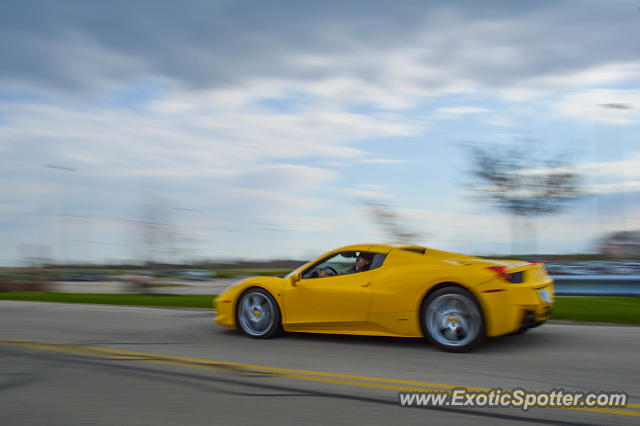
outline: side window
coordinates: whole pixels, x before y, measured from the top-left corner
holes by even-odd
[[[386,254],[378,253],[374,253],[373,255],[373,259],[370,266],[370,270],[378,268],[382,265],[386,257]]]
[[[358,252],[341,252],[330,257],[324,259],[309,268],[302,273],[302,279],[325,277],[330,276],[341,275],[353,272],[354,270]]]
[[[303,272],[302,279],[313,278],[320,278],[362,272],[380,267],[385,259],[386,255],[378,253],[359,251],[348,251],[341,252],[330,257],[323,259]]]

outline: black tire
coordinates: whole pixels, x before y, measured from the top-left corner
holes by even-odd
[[[479,345],[486,337],[485,321],[481,306],[473,295],[466,289],[456,286],[447,286],[433,291],[424,301],[421,308],[420,319],[423,333],[426,338],[441,349],[451,352],[466,352]]]
[[[242,332],[252,338],[266,339],[274,337],[281,332],[281,314],[277,303],[271,294],[262,288],[255,287],[246,290],[239,298],[236,310],[236,323]]]

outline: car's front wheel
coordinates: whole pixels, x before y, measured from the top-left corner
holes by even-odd
[[[277,303],[273,298],[270,293],[263,289],[259,288],[253,288],[246,291],[239,300],[236,314],[237,318],[237,323],[243,332],[251,337],[258,338],[269,338],[274,336],[280,331],[281,321],[280,312]]]
[[[484,319],[479,305],[473,295],[465,289],[451,286],[438,289],[429,295],[423,304],[421,314],[422,326],[425,336],[436,345],[445,350],[455,352],[463,352],[471,349],[480,343],[486,336]]]

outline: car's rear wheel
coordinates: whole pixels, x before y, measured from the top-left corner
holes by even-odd
[[[273,298],[270,293],[263,289],[259,288],[253,288],[246,291],[241,297],[238,303],[236,313],[237,323],[242,331],[251,337],[264,339],[272,337],[280,331],[281,323],[281,315],[277,303]]]
[[[460,287],[448,286],[437,290],[430,294],[423,304],[421,314],[423,333],[432,342],[444,350],[455,352],[462,352],[470,350],[481,342],[486,336],[484,319],[479,304],[470,292]]]

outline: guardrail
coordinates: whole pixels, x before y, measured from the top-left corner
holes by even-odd
[[[556,295],[573,295],[628,296],[640,296],[640,275],[553,275],[555,291]]]

